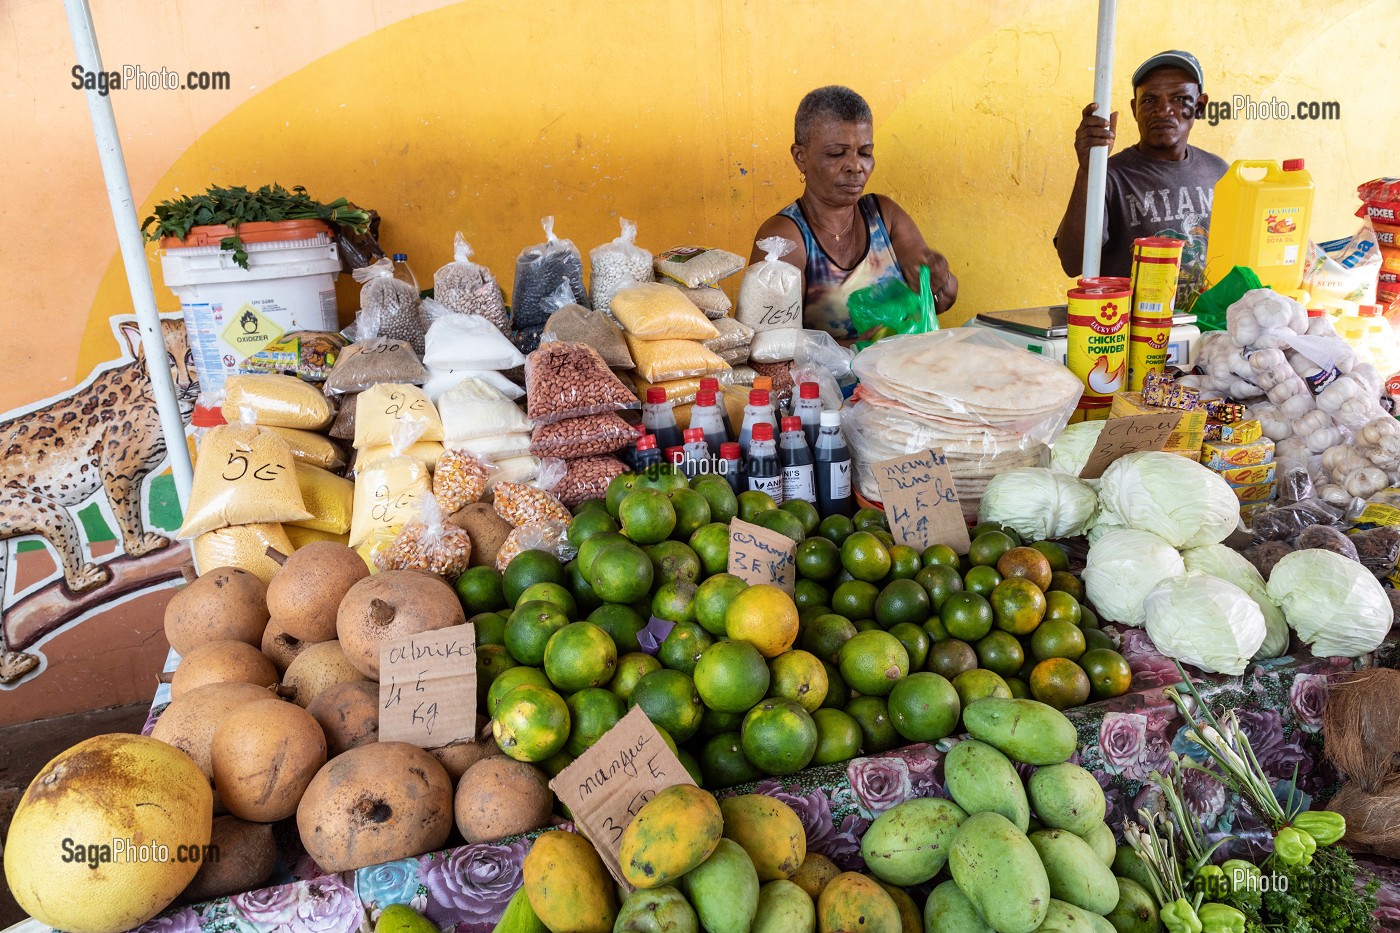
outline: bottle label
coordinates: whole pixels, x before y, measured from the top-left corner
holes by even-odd
[[[851,460],[830,463],[830,497],[834,500],[839,500],[851,497],[852,491]]]
[[[815,477],[812,465],[787,466],[783,470],[782,485],[784,502],[799,498],[810,502],[816,500]]]
[[[782,501],[782,476],[762,477],[750,475],[748,479],[750,490],[764,492],[771,496],[776,501]]]

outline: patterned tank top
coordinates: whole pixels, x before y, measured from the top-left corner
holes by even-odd
[[[868,232],[867,249],[854,267],[847,269],[840,266],[821,247],[800,203],[793,202],[778,213],[792,220],[800,230],[806,250],[806,263],[804,271],[804,324],[806,328],[825,330],[838,339],[851,339],[857,336],[851,324],[847,301],[851,294],[891,277],[904,279],[874,193],[859,198],[858,207]]]

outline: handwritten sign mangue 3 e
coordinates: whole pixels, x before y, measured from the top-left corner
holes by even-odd
[[[922,550],[934,544],[946,544],[961,556],[968,553],[971,542],[954,481],[942,449],[933,449],[875,463],[873,470],[895,542]]]
[[[630,891],[621,871],[619,853],[623,832],[645,803],[665,788],[679,784],[695,785],[693,779],[640,707],[635,707],[594,744],[549,782],[549,786],[573,816],[577,827],[594,845],[614,879]]]
[[[796,574],[796,542],[788,536],[735,518],[731,521],[727,571],[750,584],[772,584],[791,595],[795,594]]]
[[[1098,479],[1113,462],[1130,453],[1162,450],[1180,422],[1181,411],[1148,413],[1107,419],[1079,475],[1081,479]]]
[[[384,741],[403,741],[425,748],[436,748],[457,742],[474,740],[476,733],[477,679],[474,625],[467,623],[390,640],[380,645],[379,740]]]

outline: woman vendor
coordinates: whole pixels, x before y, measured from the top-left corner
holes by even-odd
[[[843,342],[856,339],[848,308],[850,294],[892,277],[901,277],[912,289],[919,289],[919,266],[928,265],[936,310],[940,314],[954,305],[959,285],[944,256],[928,246],[913,219],[888,196],[863,193],[874,168],[873,116],[867,102],[852,89],[835,85],[812,90],[797,106],[791,155],[804,183],[803,195],[762,224],[754,239],[781,236],[796,243],[796,249],[782,258],[803,271],[804,319],[806,328],[825,330]],[[762,261],[765,253],[755,246],[750,262]]]

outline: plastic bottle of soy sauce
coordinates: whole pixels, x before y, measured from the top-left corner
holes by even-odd
[[[759,422],[752,426],[752,440],[746,465],[748,490],[765,492],[778,504],[782,504],[782,470],[773,436],[773,426],[766,422]]]
[[[711,472],[709,464],[711,457],[709,446],[706,441],[704,431],[699,428],[688,428],[683,433],[684,442],[683,447],[684,458],[682,465],[682,470],[687,477],[691,478]]]
[[[813,457],[806,440],[800,418],[795,415],[782,418],[782,431],[778,448],[779,457],[783,472],[783,502],[799,499],[815,503],[817,496],[815,485]]]
[[[815,465],[818,510],[823,518],[832,515],[843,515],[849,517],[854,514],[854,500],[852,488],[852,462],[849,449],[841,431],[841,414],[837,411],[824,411],[821,416],[821,429],[818,437],[814,459]]]
[[[719,457],[717,461],[717,472],[726,479],[736,495],[747,490],[747,482],[743,467],[740,446],[737,442],[726,442],[721,445]]]
[[[716,403],[716,397],[713,391],[701,389],[697,395],[695,404],[691,412],[689,429],[700,429],[710,450],[710,456],[715,457],[719,455],[721,445],[730,439],[725,426],[720,406]]]
[[[823,410],[819,385],[814,382],[805,382],[800,384],[798,397],[793,406],[793,414],[799,418],[809,447],[814,449],[820,430],[820,418]]]
[[[765,423],[770,426],[770,440],[776,433],[778,425],[771,402],[769,390],[763,389],[754,389],[750,391],[749,403],[745,408],[744,419],[738,439],[743,457],[748,458],[750,451],[750,445],[753,429],[757,424]]]
[[[728,407],[724,402],[724,396],[721,390],[718,379],[714,377],[704,377],[700,380],[698,392],[702,393],[708,392],[713,394],[717,401],[724,431],[727,438],[732,438],[736,436],[728,411]],[[695,417],[692,412],[692,422]]]
[[[664,451],[671,447],[680,447],[683,442],[682,434],[675,417],[673,403],[667,398],[666,388],[652,387],[647,389],[642,421],[648,432],[656,436],[658,446]]]

